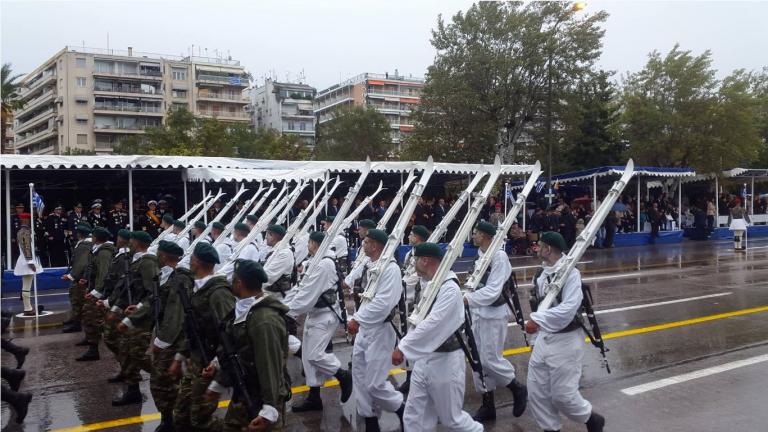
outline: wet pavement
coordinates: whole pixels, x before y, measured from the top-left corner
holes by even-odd
[[[579,264],[584,280],[591,285],[606,342],[612,374],[605,373],[597,350],[588,347],[584,361],[582,392],[607,419],[606,431],[665,431],[766,430],[768,411],[764,408],[768,383],[768,239],[755,239],[747,252],[734,252],[730,241],[701,242],[588,251]],[[156,426],[158,416],[149,392],[147,378],[141,385],[147,399],[141,406],[114,408],[108,402],[120,392],[120,385],[105,383],[116,371],[116,364],[104,346],[101,361],[82,364],[73,361],[83,350],[73,346],[83,335],[61,334],[59,328],[45,328],[38,331],[18,330],[12,334],[19,343],[33,348],[24,367],[29,372],[22,388],[35,394],[25,425],[4,427],[3,431],[75,430],[152,431]],[[355,408],[338,404],[339,389],[332,385],[324,389],[325,412],[308,414],[287,414],[288,431],[347,431],[356,429],[345,416]],[[485,426],[490,431],[539,431],[529,412],[518,418],[512,417],[511,394],[505,390],[497,391],[498,420]],[[524,381],[529,357],[519,328],[511,326],[504,351]],[[523,306],[527,308],[527,291],[537,263],[535,258],[513,257]],[[297,359],[291,359],[295,400],[302,400],[305,390]],[[474,390],[468,373],[464,408],[471,412],[479,406],[479,393]],[[334,349],[344,365],[349,360],[351,349],[339,334]],[[381,430],[394,431],[400,429],[394,414],[383,414]],[[49,296],[46,301],[50,310],[65,309],[64,297]],[[563,431],[584,431],[585,427],[565,420]],[[12,421],[7,405],[2,406],[3,424]],[[13,365],[15,361],[3,352],[2,365]],[[457,263],[457,271],[467,271],[471,262]],[[392,379],[401,382],[405,374],[394,374]],[[4,308],[15,303],[3,301]]]

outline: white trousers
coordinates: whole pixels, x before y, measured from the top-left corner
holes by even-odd
[[[31,302],[31,289],[33,284],[33,280],[34,276],[30,274],[31,275],[22,275],[22,296],[24,311],[30,311],[34,309]]]
[[[562,426],[560,417],[561,413],[574,421],[583,424],[589,419],[592,409],[591,404],[583,398],[579,391],[585,335],[580,329],[566,333],[552,334],[543,333],[538,335],[530,359],[527,380],[528,392],[528,404],[539,427],[545,430],[560,430]]]
[[[409,394],[404,414],[404,424],[406,432],[435,431],[438,421],[446,431],[484,431],[482,424],[475,422],[467,412],[463,411],[465,375],[465,359],[462,351],[458,350],[450,353],[434,353],[427,357],[416,362],[414,366]]]
[[[375,417],[381,410],[395,412],[403,404],[403,395],[393,387],[388,378],[389,371],[391,367],[391,357],[396,344],[396,336],[393,329],[389,323],[384,323],[371,328],[361,328],[355,339],[352,358],[352,369],[354,388],[358,414],[364,417]]]
[[[506,319],[486,319],[475,316],[472,324],[472,328],[479,352],[488,392],[500,387],[506,386],[515,379],[515,370],[513,366],[502,354],[508,329]],[[472,373],[475,389],[479,392],[483,391],[482,384],[477,374]]]
[[[737,250],[743,249],[744,237],[746,233],[746,230],[734,230],[734,248]]]
[[[326,353],[326,348],[338,328],[339,321],[330,310],[323,312],[312,312],[308,314],[303,328],[302,355],[302,362],[306,379],[306,384],[310,387],[319,387],[337,372],[341,365],[337,357],[332,353]]]

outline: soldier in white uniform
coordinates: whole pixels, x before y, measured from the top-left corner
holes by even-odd
[[[362,291],[361,282],[361,278],[367,264],[370,263],[370,258],[364,255],[362,244],[369,230],[376,228],[376,224],[373,220],[367,219],[363,219],[358,222],[358,228],[357,233],[360,239],[361,245],[357,252],[357,256],[363,254],[361,260],[358,265],[350,270],[348,275],[345,277],[343,285],[345,291],[351,291],[354,299],[356,310],[359,306],[360,300],[360,295]]]
[[[429,239],[429,231],[424,225],[414,225],[411,229],[408,239],[412,249],[407,252],[403,260],[403,271],[405,272],[409,268],[413,268],[412,264],[415,259],[413,255],[413,248]],[[419,277],[415,270],[410,274],[404,273],[403,278],[403,283],[405,287],[406,301],[409,311],[412,310],[412,305],[418,304],[420,297],[420,293],[421,287],[419,283]],[[410,381],[412,374],[412,365],[406,363],[405,367],[407,371],[406,379],[403,384],[399,387],[399,391],[405,394],[409,393]]]
[[[338,328],[340,312],[336,300],[336,286],[338,279],[332,252],[328,251],[311,273],[306,275],[301,287],[285,304],[291,309],[287,314],[295,319],[302,314],[307,315],[304,325],[301,357],[307,384],[310,388],[308,395],[302,403],[293,406],[293,412],[318,411],[324,409],[319,388],[331,377],[338,378],[341,388],[341,403],[347,402],[353,390],[351,373],[341,368],[341,363],[333,353],[326,353],[326,347]],[[309,251],[312,256],[317,252],[324,238],[322,231],[310,234]],[[269,231],[266,240],[270,241]],[[293,259],[292,253],[289,258]]]
[[[274,224],[267,227],[266,243],[270,249],[269,253],[264,257],[264,270],[268,277],[268,281],[262,285],[265,291],[278,296],[279,299],[283,299],[295,281],[294,275],[295,269],[295,264],[293,252],[290,247],[284,247],[279,250],[274,250],[274,248],[282,239],[287,232],[283,226]]]
[[[217,252],[219,257],[220,263],[216,265],[214,271],[218,272],[222,265],[228,261],[230,256],[232,253],[233,246],[230,239],[225,238],[215,246]],[[211,240],[212,245],[221,235],[226,228],[224,224],[218,221],[212,223],[212,229],[210,230]]]
[[[331,244],[330,249],[334,251],[335,257],[343,273],[348,273],[348,268],[347,258],[348,254],[348,243],[346,238],[342,232],[339,232],[333,240]],[[334,216],[328,216],[322,221],[323,231],[327,232],[330,228],[335,218]]]
[[[172,240],[185,251],[190,245],[190,241],[187,235],[180,237],[179,236],[186,226],[185,222],[178,220],[173,220],[173,228],[172,232],[176,237]]]
[[[432,306],[424,320],[407,333],[392,354],[392,363],[396,366],[407,360],[414,364],[411,384],[403,419],[405,430],[409,432],[433,431],[439,422],[446,430],[479,432],[483,430],[483,425],[473,420],[469,414],[462,409],[464,400],[466,360],[455,334],[464,322],[464,308],[457,278],[453,272],[448,272]],[[423,288],[434,277],[442,259],[443,254],[438,244],[426,242],[419,245],[413,250],[416,260],[416,270],[421,278]]]
[[[246,223],[238,223],[234,226],[233,233],[233,239],[235,244],[238,244],[248,236],[251,230]],[[238,255],[238,259],[244,259],[248,260],[257,261],[258,255],[258,251],[256,247],[253,243],[248,243],[250,244],[245,245]]]
[[[583,398],[578,389],[581,375],[585,335],[579,321],[583,295],[579,270],[574,268],[570,272],[556,301],[547,310],[532,312],[530,318],[526,323],[526,332],[536,337],[532,342],[533,350],[530,358],[527,380],[531,410],[539,426],[546,431],[559,431],[562,426],[560,417],[561,413],[576,422],[586,424],[588,432],[602,432],[606,419],[593,411],[591,404]],[[547,280],[553,276],[558,263],[567,249],[566,240],[557,232],[545,232],[540,236],[538,256],[544,260],[542,270],[534,279],[532,306],[537,305],[546,295],[544,291]]]
[[[472,328],[477,344],[484,373],[485,389],[477,374],[473,374],[474,383],[477,391],[483,392],[482,404],[473,417],[476,421],[483,422],[496,418],[494,398],[494,389],[504,385],[512,392],[514,404],[513,415],[519,418],[525,410],[527,399],[527,388],[515,380],[515,370],[511,363],[502,355],[507,334],[508,323],[512,313],[503,296],[502,291],[512,272],[508,256],[504,250],[489,251],[488,249],[496,233],[496,225],[480,220],[473,232],[473,244],[479,248],[479,256],[475,266],[479,264],[481,258],[488,253],[492,254],[491,262],[475,291],[465,294],[464,303],[469,306],[472,314]]]
[[[394,310],[401,298],[403,289],[400,269],[395,260],[391,259],[384,267],[378,279],[374,298],[359,308],[349,322],[348,327],[350,334],[356,335],[352,357],[352,372],[354,379],[358,414],[365,418],[366,432],[379,431],[378,410],[394,412],[402,419],[404,409],[402,393],[398,392],[388,380],[390,365],[390,355],[396,344],[396,335],[391,322]],[[363,244],[364,253],[371,259],[368,268],[376,267],[388,239],[387,233],[377,229],[369,229]],[[364,271],[362,286],[365,290],[368,277],[367,271]]]

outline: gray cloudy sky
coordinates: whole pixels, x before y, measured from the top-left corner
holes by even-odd
[[[348,0],[269,0],[247,1],[218,0],[62,1],[0,0],[2,62],[11,62],[16,72],[29,72],[65,45],[106,48],[108,33],[110,49],[123,49],[131,45],[137,51],[185,55],[193,44],[212,56],[215,50],[228,52],[258,78],[272,74],[281,80],[295,80],[302,71],[308,83],[321,89],[361,72],[392,72],[397,68],[401,74],[422,76],[434,57],[429,37],[438,15],[450,16],[473,3],[466,0],[400,0],[378,1]],[[737,68],[756,69],[768,65],[768,2],[689,2],[617,1],[588,1],[586,11],[607,10],[610,16],[605,25],[604,52],[600,63],[605,68],[623,73],[641,68],[651,50],[668,51],[676,42],[698,54],[711,48],[720,77]]]

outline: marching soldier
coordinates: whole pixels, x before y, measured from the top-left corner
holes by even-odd
[[[223,263],[227,261],[233,250],[233,246],[229,238],[225,238],[215,246],[220,262]],[[210,230],[211,244],[213,244],[222,234],[226,228],[224,224],[218,221],[212,223],[212,229]],[[214,270],[218,271],[221,264],[218,264]]]
[[[114,313],[111,309],[114,304],[118,303],[118,299],[123,298],[127,299],[127,290],[124,285],[129,284],[130,279],[127,274],[132,258],[132,253],[129,247],[131,232],[126,229],[118,230],[115,244],[117,251],[110,264],[108,276],[103,286],[103,291],[94,290],[90,292],[97,300],[97,305],[104,308],[108,311],[105,319],[102,336],[106,346],[114,355],[120,367],[120,372],[106,380],[110,383],[119,383],[124,381],[125,355],[120,349],[122,334],[116,329],[120,319],[116,314],[120,312],[116,307]]]
[[[250,229],[247,224],[243,223],[237,223],[234,227],[233,231],[233,235],[234,243],[237,244],[246,238],[250,232]],[[253,243],[249,243],[242,249],[238,257],[240,259],[248,260],[257,261],[259,253],[256,247]]]
[[[11,235],[12,248],[11,252],[13,260],[16,260],[19,255],[19,252],[17,238],[17,234],[21,226],[21,220],[19,216],[25,213],[25,206],[22,202],[18,202],[15,206],[15,213],[10,215],[11,223],[11,230],[10,237]]]
[[[397,391],[388,380],[390,357],[392,350],[396,345],[396,334],[391,322],[393,313],[401,299],[403,286],[400,269],[394,259],[387,263],[379,277],[374,298],[360,307],[347,325],[351,335],[360,334],[356,336],[352,357],[352,368],[358,412],[365,420],[367,432],[379,431],[378,419],[376,415],[376,408],[396,413],[402,422],[403,410],[403,394]],[[377,229],[369,229],[362,246],[371,266],[376,266],[388,239],[388,233]],[[365,288],[368,270],[364,270],[362,287]]]
[[[102,211],[102,205],[100,202],[96,202],[91,206],[91,210],[88,215],[88,221],[93,228],[97,227],[101,227],[108,228],[108,223],[106,215]]]
[[[464,395],[465,373],[466,362],[458,340],[455,335],[464,322],[464,309],[457,277],[453,272],[449,272],[441,286],[434,302],[426,318],[409,332],[399,343],[392,354],[392,364],[396,366],[407,360],[414,364],[411,384],[403,418],[407,431],[425,431],[434,430],[438,422],[448,429],[458,431],[483,431],[483,425],[474,421],[469,414],[462,410]],[[443,254],[438,244],[426,242],[414,247],[416,271],[425,283],[430,281],[435,275],[442,259]]]
[[[122,395],[112,401],[112,406],[122,406],[142,402],[142,396],[138,386],[141,379],[140,371],[144,370],[150,373],[152,369],[150,360],[146,353],[151,338],[151,320],[141,320],[139,315],[134,323],[131,316],[139,309],[138,305],[144,302],[153,293],[153,286],[158,280],[159,269],[157,257],[147,251],[152,239],[148,233],[143,231],[136,231],[131,234],[130,244],[134,252],[129,270],[130,284],[127,288],[130,293],[130,301],[126,301],[125,297],[119,299],[115,305],[119,309],[123,310],[126,315],[117,327],[122,334],[120,351],[125,354],[124,381],[126,385],[126,389]]]
[[[113,238],[117,238],[117,232],[122,229],[130,229],[129,222],[129,214],[124,210],[122,201],[118,201],[114,203],[114,208],[110,211],[108,219],[109,223],[109,229],[113,236]]]
[[[739,251],[745,251],[746,249],[744,238],[748,228],[748,223],[751,223],[748,212],[742,207],[739,199],[737,199],[736,204],[729,212],[729,220],[728,218],[729,229],[734,232],[734,250]]]
[[[206,224],[201,220],[199,220],[195,222],[191,231],[194,239],[196,239],[204,233],[206,229]],[[203,239],[200,241],[205,241],[210,243],[210,238],[205,238],[207,239]]]
[[[363,272],[365,271],[370,262],[370,258],[365,255],[358,266],[350,270],[349,274],[345,278],[343,284],[344,289],[348,291],[351,289],[356,307],[358,307],[360,302],[360,295],[362,292],[361,280]],[[364,219],[358,222],[358,235],[360,239],[361,245],[357,253],[364,255],[362,244],[370,229],[375,229],[377,225],[373,220],[368,219]]]
[[[278,300],[264,293],[261,287],[268,277],[257,262],[248,260],[238,260],[234,271],[233,290],[238,299],[234,310],[221,325],[226,336],[234,343],[245,377],[245,390],[257,406],[252,408],[259,411],[255,419],[249,414],[242,395],[236,392],[227,410],[223,423],[223,432],[239,432],[248,426],[250,430],[279,430],[285,419],[285,404],[290,395],[289,383],[286,379],[286,360],[288,352],[285,318],[288,308]],[[206,370],[207,377],[215,374],[215,378],[208,388],[207,395],[209,400],[217,400],[225,387],[230,387],[234,385],[224,369],[237,366],[227,363],[227,354],[220,349],[218,355],[220,368],[213,363]]]
[[[100,359],[99,348],[106,311],[97,304],[98,299],[93,293],[103,293],[105,283],[109,274],[109,269],[116,250],[113,243],[109,241],[110,233],[104,227],[95,227],[92,233],[93,240],[89,268],[79,282],[83,287],[86,293],[83,309],[83,324],[85,335],[83,346],[88,346],[88,350],[75,361],[92,361]]]
[[[181,247],[184,251],[189,247],[190,243],[188,236],[186,234],[180,238],[179,236],[186,226],[184,222],[180,220],[173,220],[173,228],[172,232],[176,237],[172,240]]]
[[[349,273],[349,265],[347,261],[348,251],[348,243],[346,238],[343,233],[338,233],[336,237],[332,241],[330,248],[334,253],[338,264],[343,274]],[[327,232],[330,228],[336,216],[328,216],[322,221],[323,231]]]
[[[189,345],[177,353],[169,370],[175,375],[180,374],[182,361],[186,363],[186,370],[179,385],[179,390],[174,408],[174,424],[177,430],[210,430],[212,422],[212,416],[217,407],[216,401],[204,400],[204,394],[213,379],[203,377],[204,357],[212,359],[219,344],[218,337],[214,323],[223,321],[234,309],[235,301],[230,285],[224,276],[214,275],[214,266],[220,263],[216,250],[208,243],[200,242],[195,246],[190,263],[190,269],[195,278],[192,293],[189,299],[194,316],[185,313],[183,317],[185,321],[200,323],[197,327],[201,333],[197,335],[190,334],[191,326],[185,324],[186,335]],[[198,346],[192,342],[197,340],[196,335],[204,346]]]
[[[52,213],[47,216],[45,223],[45,235],[47,239],[48,250],[51,266],[56,267],[67,266],[67,259],[65,251],[66,225],[67,221],[63,213],[63,209],[61,205],[57,205]]]
[[[267,282],[264,284],[263,289],[268,292],[278,296],[279,299],[284,299],[287,291],[291,289],[292,284],[295,283],[295,265],[293,252],[287,247],[277,250],[273,249],[282,239],[286,233],[285,227],[274,224],[267,227],[266,238],[266,243],[268,247],[268,251],[264,259],[265,264],[274,254],[275,256],[264,268],[268,278]]]
[[[92,241],[90,237],[91,227],[84,220],[74,229],[78,240],[73,250],[73,255],[69,271],[61,279],[70,281],[69,292],[69,298],[71,306],[71,316],[68,322],[69,326],[62,330],[63,333],[73,333],[82,331],[81,321],[82,319],[82,313],[85,297],[84,287],[79,284],[79,280],[83,277],[87,268],[92,246]]]
[[[493,254],[490,265],[481,279],[481,283],[476,290],[464,295],[464,303],[469,306],[472,314],[472,330],[475,337],[484,374],[485,386],[475,373],[473,377],[476,390],[483,392],[482,404],[473,417],[475,421],[484,422],[496,418],[494,391],[498,386],[505,386],[512,392],[514,405],[513,415],[520,418],[527,405],[527,388],[515,380],[515,370],[511,363],[503,357],[502,353],[507,334],[508,323],[513,313],[508,306],[502,293],[512,272],[508,256],[502,248],[492,252],[488,250],[497,230],[495,225],[485,221],[479,221],[473,232],[473,244],[479,248],[479,258],[489,253]],[[479,263],[479,259],[475,263]]]
[[[557,431],[561,429],[560,412],[572,420],[586,425],[588,432],[602,432],[606,420],[599,414],[594,412],[590,403],[582,397],[578,388],[581,375],[584,344],[584,335],[580,322],[580,309],[583,297],[581,277],[578,269],[572,268],[557,299],[549,309],[539,312],[534,307],[526,326],[526,332],[535,336],[535,341],[530,359],[527,379],[531,411],[539,426],[546,431]],[[538,256],[544,260],[542,268],[534,278],[532,305],[538,305],[546,295],[544,289],[548,279],[552,277],[558,263],[563,257],[563,252],[568,249],[565,239],[557,232],[545,232],[540,236]]]
[[[287,314],[294,319],[303,314],[307,314],[303,332],[301,357],[307,384],[310,389],[308,395],[301,404],[292,406],[293,412],[321,411],[324,407],[320,395],[320,388],[328,378],[335,377],[339,380],[341,388],[341,403],[347,402],[353,390],[350,372],[341,368],[341,364],[335,354],[326,352],[326,348],[338,328],[340,313],[337,302],[336,284],[338,279],[333,252],[329,250],[325,256],[320,260],[312,273],[305,276],[302,288],[286,303],[290,310]],[[308,247],[310,254],[314,256],[324,239],[324,232],[315,232],[310,235]],[[270,231],[267,237],[269,242],[273,235]],[[290,259],[293,259],[292,253],[288,250]]]
[[[253,244],[256,246],[257,250],[261,250],[262,248],[266,247],[264,236],[260,233],[254,237]],[[254,214],[250,214],[246,216],[245,222],[251,231],[255,226],[258,221],[258,216]]]

